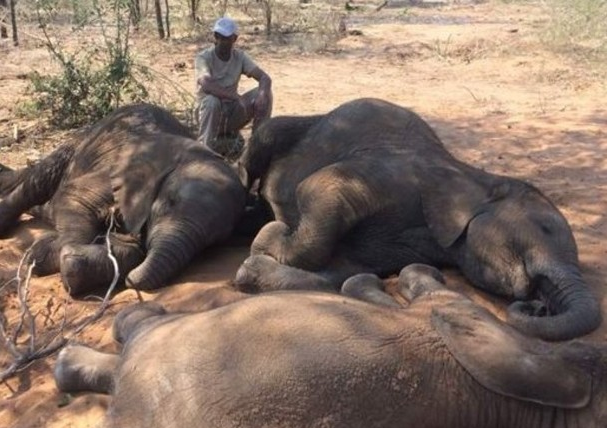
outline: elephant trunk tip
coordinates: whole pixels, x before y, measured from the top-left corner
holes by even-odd
[[[508,307],[507,318],[508,323],[524,334],[548,341],[563,341],[573,339],[591,333],[602,323],[601,309],[599,303],[594,298],[590,298],[564,310],[563,312],[550,315],[538,313],[538,306],[531,302],[515,302]]]
[[[125,280],[125,284],[127,288],[136,290],[145,291],[149,291],[157,289],[163,286],[164,281],[157,275],[153,272],[147,272],[146,270],[138,268],[134,268],[127,276]]]

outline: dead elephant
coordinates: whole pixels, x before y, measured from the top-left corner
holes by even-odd
[[[500,428],[565,427],[604,428],[607,424],[607,349],[581,342],[548,343],[526,337],[462,295],[445,289],[440,273],[430,266],[414,264],[403,269],[398,280],[401,292],[412,302],[408,308],[397,307],[378,287],[379,277],[365,273],[346,280],[341,293],[362,294],[387,305],[372,304],[343,295],[309,291],[285,291],[257,295],[205,312],[190,314],[166,314],[160,306],[149,303],[129,308],[117,315],[114,335],[125,343],[120,355],[100,353],[84,346],[70,346],[61,352],[54,372],[60,391],[94,391],[114,394],[104,427],[345,427]]]
[[[188,129],[166,110],[149,104],[137,104],[120,108],[93,126],[83,139],[62,145],[41,161],[22,170],[12,171],[0,167],[0,233],[5,233],[16,223],[22,214],[36,206],[44,205],[42,212],[57,231],[42,238],[34,245],[33,256],[39,276],[60,271],[64,284],[71,294],[80,294],[110,283],[115,272],[105,246],[94,243],[99,236],[103,237],[113,217],[115,226],[109,239],[120,270],[128,286],[140,289],[153,289],[164,285],[204,249],[227,238],[231,233],[244,210],[246,192],[232,168],[220,157],[196,142]]]

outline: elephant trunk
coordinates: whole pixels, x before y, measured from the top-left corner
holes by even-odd
[[[126,287],[144,290],[151,290],[164,286],[172,277],[183,269],[200,251],[208,239],[204,234],[188,228],[168,227],[158,227],[148,240],[146,258],[140,265],[129,273],[126,279]]]
[[[524,302],[513,303],[508,310],[508,320],[513,326],[527,334],[546,340],[553,341],[567,340],[584,335],[591,332],[598,327],[602,320],[600,304],[591,292],[576,268],[567,272],[563,271],[546,276],[546,274],[537,276],[538,290],[541,299],[548,309],[548,316],[533,316],[528,309],[529,305]]]

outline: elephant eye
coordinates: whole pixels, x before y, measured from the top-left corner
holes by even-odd
[[[540,227],[543,233],[547,235],[552,235],[552,230],[549,226],[542,224]]]
[[[179,197],[178,194],[174,194],[176,195],[171,195],[171,196],[167,198],[167,206],[173,207],[176,205],[177,205]]]

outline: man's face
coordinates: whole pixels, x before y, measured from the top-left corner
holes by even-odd
[[[228,54],[230,53],[235,42],[237,38],[237,35],[234,35],[227,37],[215,32],[214,35],[215,41],[215,45],[216,49],[219,54]]]

